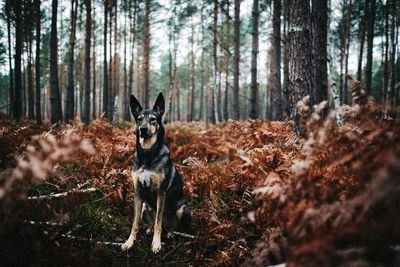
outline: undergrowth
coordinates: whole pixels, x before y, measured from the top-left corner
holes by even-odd
[[[0,183],[0,251],[5,263],[36,265],[93,265],[97,263],[112,265],[251,265],[262,266],[286,262],[288,266],[353,265],[373,266],[378,264],[389,265],[399,264],[400,231],[398,227],[400,207],[400,123],[394,119],[384,119],[378,115],[381,108],[368,99],[361,89],[362,85],[354,82],[352,86],[355,103],[351,106],[343,106],[341,114],[346,124],[338,127],[331,113],[325,119],[321,114],[325,104],[316,105],[304,126],[304,138],[292,134],[290,121],[278,122],[251,120],[242,122],[230,121],[208,126],[200,122],[186,123],[178,122],[166,125],[166,141],[171,151],[171,158],[182,177],[184,190],[193,214],[192,238],[176,236],[170,239],[163,237],[164,246],[160,254],[153,255],[150,249],[151,239],[143,224],[137,242],[129,252],[122,252],[119,247],[104,242],[122,243],[129,235],[133,213],[132,186],[129,175],[136,143],[134,129],[126,123],[121,123],[116,127],[98,119],[85,128],[77,122],[71,126],[65,125],[57,130],[48,125],[38,126],[29,122],[18,124],[8,121],[0,121],[1,176]],[[96,188],[98,192],[86,193],[73,192],[64,197],[29,201],[26,197],[39,196],[74,190],[78,191],[90,187]],[[51,222],[55,225],[29,225],[28,220]],[[306,115],[309,111],[306,98],[298,106]],[[71,239],[64,235],[74,236],[82,239]]]

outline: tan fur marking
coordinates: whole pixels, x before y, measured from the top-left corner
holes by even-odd
[[[176,215],[179,221],[180,219],[181,221],[182,215],[183,217],[184,208],[182,205],[181,208],[180,208],[176,211]]]
[[[155,133],[151,138],[145,139],[143,138],[139,138],[140,145],[145,149],[149,149],[155,144],[157,140],[157,135],[159,134]]]
[[[164,180],[164,174],[162,173],[151,172],[150,175],[151,182],[150,189],[153,193],[154,192],[160,189],[161,185],[161,184]]]
[[[139,185],[138,179],[138,175],[143,172],[143,170],[141,167],[140,169],[135,171],[133,169],[131,172],[131,177],[133,181],[133,184],[135,191],[138,189],[138,183]]]

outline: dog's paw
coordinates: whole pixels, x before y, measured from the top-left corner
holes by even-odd
[[[131,248],[134,242],[134,240],[132,239],[128,239],[121,247],[122,251],[125,251]]]
[[[154,241],[153,239],[152,246],[152,252],[155,254],[161,251],[162,245],[161,247],[161,242],[160,240]]]

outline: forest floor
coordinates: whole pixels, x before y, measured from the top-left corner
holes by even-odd
[[[0,121],[1,130],[0,231],[0,250],[4,263],[31,265],[164,265],[268,265],[286,262],[288,266],[306,265],[315,266],[325,264],[336,265],[360,264],[364,266],[400,264],[400,135],[400,124],[398,120],[377,118],[373,107],[356,106],[344,108],[345,125],[338,127],[330,114],[326,120],[316,112],[307,120],[305,138],[298,137],[290,131],[290,122],[248,121],[240,122],[230,121],[208,126],[201,122],[167,124],[165,140],[171,151],[171,158],[182,177],[184,189],[193,216],[192,231],[186,236],[176,234],[171,238],[163,237],[164,246],[161,252],[155,255],[151,251],[151,235],[146,235],[145,226],[140,230],[137,243],[127,252],[121,252],[120,245],[129,235],[133,213],[132,186],[129,175],[136,143],[133,127],[125,123],[114,126],[98,119],[86,127],[78,123],[56,127],[49,125],[38,126],[30,122]],[[48,196],[64,192],[71,192],[63,196]]]

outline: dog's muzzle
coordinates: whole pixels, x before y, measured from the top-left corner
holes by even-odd
[[[148,138],[152,136],[152,134],[149,130],[147,126],[142,126],[140,128],[139,127],[140,137],[144,138]]]

